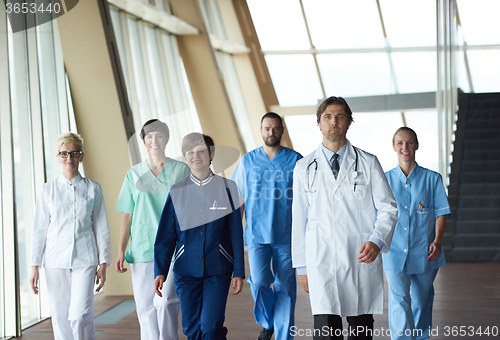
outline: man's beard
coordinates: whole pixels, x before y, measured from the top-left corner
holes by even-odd
[[[280,145],[281,139],[282,138],[276,138],[274,142],[268,142],[269,138],[265,140],[264,141],[265,145],[270,147],[274,147]]]

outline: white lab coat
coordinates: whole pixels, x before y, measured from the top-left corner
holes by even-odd
[[[79,174],[70,181],[62,175],[55,179],[44,184],[37,199],[32,231],[32,266],[42,266],[42,257],[44,268],[53,268],[68,269],[95,266],[106,263],[108,267],[112,265],[112,259],[110,235],[102,190],[99,184],[83,177]]]
[[[293,267],[306,267],[308,279],[311,306],[313,314],[333,314],[343,316],[355,316],[363,314],[383,314],[383,275],[381,254],[372,264],[360,263],[357,260],[361,246],[373,236],[383,242],[382,252],[388,251],[397,219],[397,210],[396,203],[383,171],[376,157],[357,148],[358,155],[357,178],[352,177],[355,167],[356,154],[352,145],[347,141],[346,152],[336,181],[320,145],[316,151],[297,162],[294,172],[292,218],[292,255]],[[314,158],[319,165],[312,185],[315,167]]]

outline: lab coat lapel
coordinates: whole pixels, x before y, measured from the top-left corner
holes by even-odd
[[[335,180],[329,163],[326,158],[325,153],[324,155],[323,151],[321,143],[316,151],[315,158],[318,160],[319,164],[319,168],[321,172],[322,175],[325,176],[326,182],[325,180],[325,185],[331,186],[332,190],[332,194],[333,193],[338,189],[339,181]]]
[[[346,179],[347,174],[349,173],[352,166],[354,165],[356,156],[353,147],[348,140],[346,143],[346,149],[342,163],[339,173],[337,184],[340,185],[344,180],[348,180],[348,178]]]

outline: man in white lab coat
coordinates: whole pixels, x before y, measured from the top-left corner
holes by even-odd
[[[323,141],[316,151],[297,162],[293,175],[292,238],[292,255],[293,267],[297,268],[299,281],[304,290],[309,293],[314,322],[313,340],[343,339],[343,335],[348,335],[348,339],[372,339],[374,318],[372,314],[383,314],[383,273],[380,252],[384,253],[388,251],[397,219],[396,203],[381,166],[375,156],[352,146],[345,136],[352,121],[352,113],[346,101],[340,97],[330,97],[319,106],[317,112],[317,123],[323,135]],[[349,329],[343,330],[341,317],[347,317]]]

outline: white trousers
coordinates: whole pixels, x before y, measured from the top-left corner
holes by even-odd
[[[93,292],[97,266],[86,267],[71,269],[45,268],[45,274],[49,299],[49,303],[55,340],[95,340],[94,317],[92,311],[94,296]]]
[[[162,298],[154,293],[154,262],[147,262],[145,263],[131,263],[132,277],[132,281],[137,313],[140,325],[141,337],[142,340],[178,340],[178,317],[180,306],[179,300],[175,291],[174,280],[174,276],[171,266],[162,290]]]

